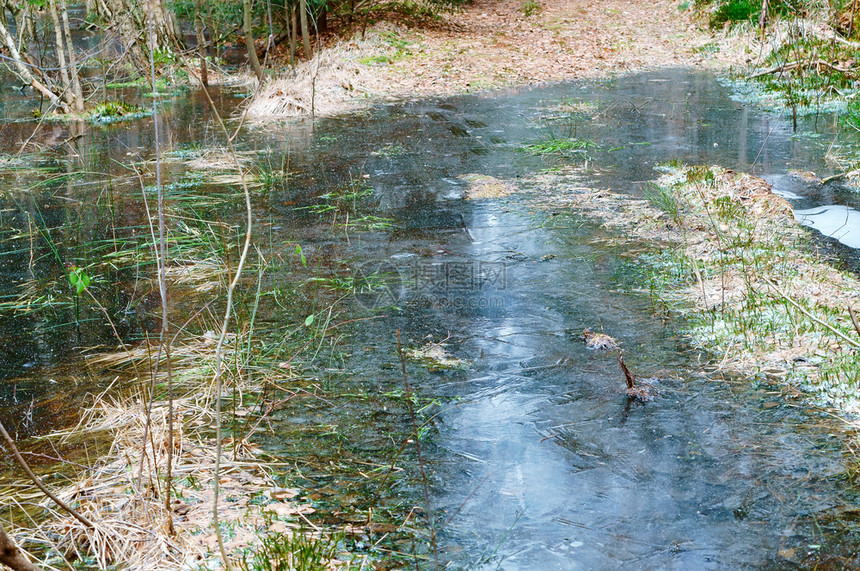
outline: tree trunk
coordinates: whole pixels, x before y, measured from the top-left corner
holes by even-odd
[[[62,97],[70,106],[74,105],[74,100],[67,66],[62,28],[56,4],[56,0],[49,0],[49,10],[54,27],[55,41],[55,47],[61,81],[63,90]]]
[[[858,0],[853,0],[851,10],[851,14],[847,36],[850,40],[854,33],[854,28],[856,19],[856,15],[858,4]]]
[[[243,0],[243,32],[245,36],[245,41],[250,63],[261,85],[264,80],[264,74],[257,55],[252,29],[251,16],[251,0]]]
[[[0,563],[7,566],[15,571],[41,571],[38,567],[30,562],[24,555],[15,543],[6,533],[2,525],[0,525]]]
[[[299,11],[301,31],[304,54],[307,59],[311,59],[313,54],[310,42],[308,24],[308,9],[307,0],[300,0],[299,7]]]
[[[149,14],[151,10],[153,31],[155,38],[155,49],[170,53],[174,45],[179,42],[180,34],[174,18],[167,8],[164,0],[99,0],[95,5],[96,14],[90,16],[108,24],[108,29],[117,35],[136,69],[143,74],[147,74],[149,69]]]
[[[206,52],[203,17],[201,0],[196,0],[196,13],[195,24],[197,47],[198,56],[200,61],[200,80],[203,86],[208,86],[208,70],[206,56]]]
[[[762,0],[762,4],[759,22],[760,33],[763,41],[765,35],[765,29],[767,25],[768,21],[768,0]]]
[[[290,57],[291,65],[293,66],[293,70],[295,73],[296,54],[297,48],[297,38],[298,20],[295,3],[288,3],[289,15],[289,29],[290,33],[289,37]]]
[[[60,98],[32,75],[19,52],[15,41],[6,27],[2,17],[0,20],[0,41],[6,45],[14,65],[16,75],[27,84],[31,86],[49,100],[50,102],[64,113],[69,111],[68,106],[60,100]]]
[[[37,36],[36,31],[36,19],[33,13],[33,8],[29,3],[25,3],[25,5],[18,13],[19,18],[18,35],[18,41],[19,51],[28,51],[23,47],[28,41],[34,41]],[[37,48],[35,51],[38,54],[38,46],[30,46]]]
[[[68,55],[73,94],[74,94],[74,108],[81,113],[84,109],[84,101],[76,57],[74,45],[71,33],[68,15],[66,0],[60,0],[60,13],[62,21],[68,49]]]
[[[207,2],[207,13],[209,25],[211,26],[211,31],[210,36],[212,39],[212,46],[214,49],[214,57],[216,61],[220,60],[222,56],[222,31],[219,24],[220,18],[213,16],[211,4]]]

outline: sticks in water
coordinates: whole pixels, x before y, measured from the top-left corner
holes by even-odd
[[[2,525],[0,525],[0,564],[7,566],[15,571],[40,571],[38,567],[29,561],[12,539],[6,533]]]
[[[88,519],[69,506],[50,491],[32,471],[21,455],[14,441],[4,427],[0,422],[0,432],[12,452],[15,459],[25,472],[26,474],[42,492],[57,504],[61,508],[70,514],[88,528],[92,528],[95,526]]]
[[[418,428],[410,388],[406,371],[406,358],[402,348],[400,332],[398,328],[396,331],[398,353],[400,358],[405,390],[405,396],[407,405],[409,409],[413,431],[413,436],[416,448],[419,466],[424,488],[425,509],[431,532],[431,540],[434,552],[434,568],[439,569],[438,549],[437,544],[434,519],[430,509],[429,490],[429,485],[425,470],[421,452]]]

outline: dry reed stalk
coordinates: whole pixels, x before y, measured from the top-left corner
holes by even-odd
[[[371,92],[384,92],[374,68],[361,62],[392,55],[393,48],[378,37],[375,31],[369,31],[365,39],[344,40],[333,46],[318,50],[312,59],[296,66],[295,77],[285,77],[271,81],[262,87],[253,97],[247,107],[247,119],[255,121],[292,118],[311,115],[312,98],[314,115],[330,115],[348,110],[356,107],[359,99]]]
[[[184,161],[184,164],[193,170],[205,171],[207,174],[213,171],[236,172],[241,168],[246,168],[252,165],[254,161],[259,158],[260,153],[256,151],[241,151],[237,152],[235,161],[228,150],[222,147],[209,147],[198,156]],[[232,179],[232,184],[240,184],[240,179]]]
[[[212,350],[217,340],[214,331],[208,331],[202,335],[189,338],[174,346],[172,352],[172,360],[180,366],[177,374],[187,373],[206,365],[211,358]],[[138,361],[147,362],[152,356],[150,351],[144,344],[124,352],[95,353],[87,356],[87,363],[91,366],[97,366],[107,368],[119,368],[130,366],[132,361]],[[237,338],[235,334],[227,334],[228,344],[233,344]]]
[[[67,441],[84,433],[111,433],[113,437],[109,452],[89,470],[82,471],[74,482],[57,491],[58,496],[73,505],[94,524],[89,528],[43,501],[41,506],[49,516],[39,527],[43,533],[58,538],[56,547],[68,557],[92,557],[101,570],[119,563],[140,570],[160,569],[169,570],[198,565],[213,555],[209,506],[215,469],[216,443],[204,433],[215,419],[211,408],[199,404],[193,395],[174,400],[175,428],[173,443],[169,439],[168,402],[153,402],[145,454],[140,445],[147,421],[142,394],[133,399],[120,400],[103,396],[84,414],[80,426],[52,434],[49,438]],[[313,512],[312,508],[274,501],[268,506],[250,506],[251,497],[269,493],[276,486],[265,463],[258,460],[260,449],[244,441],[221,456],[220,483],[223,493],[237,501],[219,509],[221,521],[236,530],[227,546],[232,554],[254,543],[267,520],[277,522],[279,517],[297,516]],[[169,533],[159,474],[163,473],[171,446],[173,454],[174,489],[176,499],[172,510],[177,536]],[[4,494],[22,498],[27,487],[20,484]],[[283,531],[297,528],[298,524],[282,521],[274,527]],[[137,476],[142,467],[143,485],[139,487]]]

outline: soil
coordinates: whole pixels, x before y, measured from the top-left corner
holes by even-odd
[[[392,15],[353,35],[352,39],[332,42],[313,59],[298,66],[294,73],[283,63],[284,77],[267,82],[248,105],[248,118],[254,121],[301,116],[334,114],[359,107],[375,100],[450,95],[569,80],[602,77],[660,67],[697,65],[722,68],[739,59],[738,40],[717,39],[697,24],[692,9],[681,11],[676,0],[639,1],[606,0],[474,0],[464,10],[430,19]],[[350,36],[341,31],[337,37]]]
[[[691,12],[680,12],[676,1],[584,0],[476,0],[462,12],[444,15],[439,25],[429,29],[410,29],[410,36],[418,45],[416,56],[396,60],[376,70],[381,74],[379,85],[368,90],[379,95],[441,95],[484,90],[492,88],[604,76],[656,67],[703,64],[713,60],[704,56],[701,47],[713,40],[712,36],[691,23]]]

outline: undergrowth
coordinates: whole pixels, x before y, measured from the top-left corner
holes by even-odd
[[[761,14],[762,6],[762,0],[696,0],[695,5],[699,8],[708,12],[708,20],[710,27],[715,28],[721,27],[727,24],[749,21],[758,22]],[[813,3],[805,0],[770,0],[768,4],[770,16],[792,17],[804,14]]]
[[[770,192],[768,185],[761,180],[700,167],[664,167],[665,174],[646,195],[650,202],[623,215],[635,217],[636,233],[652,236],[654,232],[668,239],[668,246],[629,258],[621,281],[629,288],[648,294],[655,308],[686,316],[691,343],[711,353],[719,367],[753,375],[761,372],[793,381],[825,401],[856,410],[860,405],[856,394],[860,386],[860,338],[848,313],[849,305],[856,304],[860,287],[856,278],[835,269],[811,249],[807,232],[792,219],[790,207]]]

